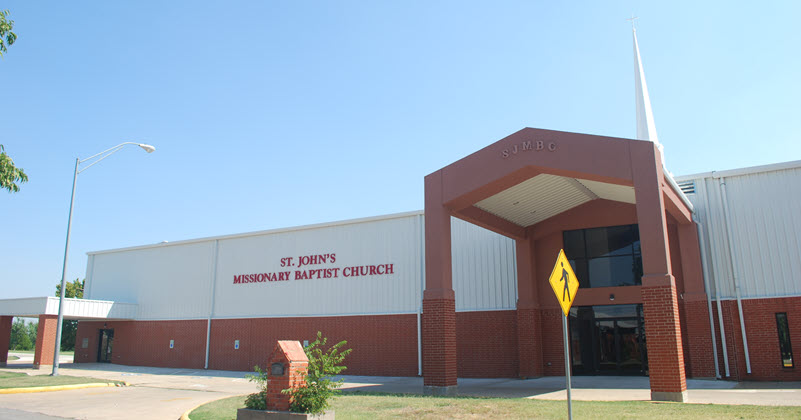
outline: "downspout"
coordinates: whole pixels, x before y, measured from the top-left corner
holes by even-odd
[[[708,279],[709,275],[707,262],[706,259],[706,246],[701,224],[695,212],[693,218],[696,224],[698,238],[701,251],[700,253],[703,273],[703,278],[705,290],[707,291],[706,298],[708,309],[709,320],[711,331],[711,339],[713,347],[713,358],[714,362],[716,379],[721,379],[716,340],[716,331],[715,327],[711,301],[711,297],[709,293],[709,283]]]
[[[726,336],[722,312],[722,308],[720,294],[720,289],[718,281],[721,272],[716,261],[718,260],[713,257],[712,260],[713,271],[714,275],[713,278],[715,290],[715,296],[718,313],[718,322],[720,327],[720,331],[725,371],[725,376],[730,378],[730,372]],[[704,180],[704,188],[707,206],[708,210],[710,207],[709,195],[705,179]],[[711,238],[711,233],[709,230],[709,224],[706,228],[707,233]]]
[[[210,291],[210,295],[211,297],[209,313],[207,321],[206,343],[205,352],[205,360],[204,369],[209,369],[210,340],[211,323],[214,311],[217,274],[218,250],[219,240],[215,240],[214,245],[212,265],[212,273]]]
[[[726,226],[729,249],[730,262],[735,290],[742,336],[747,369],[747,373],[751,375],[751,367],[745,323],[742,307],[741,295],[738,278],[739,264],[735,264],[735,258],[736,252],[733,240],[733,233],[731,227],[731,218],[728,204],[728,200],[726,190],[725,177],[719,177],[719,191],[721,195],[721,200],[724,212],[724,221]],[[714,171],[712,176],[715,177]]]
[[[420,255],[420,276],[421,280],[420,295],[420,299],[418,304],[417,319],[417,341],[418,349],[417,347],[418,363],[418,376],[423,376],[422,368],[423,364],[422,359],[422,331],[421,324],[422,302],[425,286],[425,253],[424,249],[425,243],[424,220],[424,215],[419,215],[420,237],[419,243]]]

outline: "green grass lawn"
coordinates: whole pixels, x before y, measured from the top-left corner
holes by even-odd
[[[0,371],[0,389],[15,388],[40,387],[47,386],[68,385],[90,383],[120,383],[122,382],[86,377],[58,376],[41,375],[29,376],[24,373]]]
[[[519,399],[485,398],[450,398],[409,395],[347,393],[335,399],[332,405],[338,419],[412,418],[439,419],[463,418],[468,419],[563,419],[567,417],[567,402]],[[682,419],[801,419],[801,407],[749,406],[668,403],[638,402],[595,402],[573,401],[573,416],[578,419]],[[216,401],[197,408],[190,415],[191,420],[236,420],[236,409],[244,407],[245,396],[237,396]]]

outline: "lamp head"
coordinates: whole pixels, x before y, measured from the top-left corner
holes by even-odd
[[[138,144],[139,148],[140,147],[148,153],[153,153],[151,152],[155,151],[155,147],[151,145],[145,144]]]

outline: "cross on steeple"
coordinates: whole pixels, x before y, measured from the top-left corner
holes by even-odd
[[[636,20],[640,18],[632,15],[632,17],[630,18],[625,19],[625,20],[630,21],[632,25],[632,29],[634,30],[635,29],[634,25]]]

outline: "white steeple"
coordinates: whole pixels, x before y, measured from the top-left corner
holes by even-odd
[[[662,144],[659,142],[656,130],[650,101],[638,45],[636,30],[634,27],[634,18],[632,18],[632,26],[634,47],[635,69],[635,96],[636,104],[637,134],[637,139],[642,140],[648,140],[655,143],[660,152],[662,161],[663,168],[665,164],[664,150]]]

